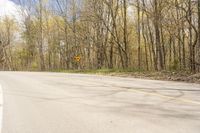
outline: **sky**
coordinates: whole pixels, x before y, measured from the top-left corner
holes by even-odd
[[[4,16],[14,17],[19,23],[22,19],[22,16],[20,14],[20,10],[23,8],[17,3],[19,3],[18,0],[0,0],[0,18]],[[55,0],[50,0],[51,2],[55,2]],[[128,11],[131,12],[132,15],[132,10],[130,10]],[[25,2],[26,4],[26,0],[22,0]]]
[[[21,19],[18,17],[20,17],[19,10],[20,10],[20,6],[16,4],[12,1],[8,0],[0,0],[0,17],[7,16],[13,17],[17,19]]]

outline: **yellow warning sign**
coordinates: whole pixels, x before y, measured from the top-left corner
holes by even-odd
[[[81,58],[80,56],[75,56],[74,59],[76,62],[80,62]]]

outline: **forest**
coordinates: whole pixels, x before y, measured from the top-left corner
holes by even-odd
[[[200,72],[200,0],[80,0],[17,0],[20,7],[19,13],[21,19],[19,21],[12,17],[6,16],[0,18],[0,70],[29,71],[44,71],[67,70],[83,70],[106,69],[133,69],[139,71],[187,71],[192,73],[196,73]]]

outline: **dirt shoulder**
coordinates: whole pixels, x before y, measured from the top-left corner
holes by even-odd
[[[81,73],[90,74],[105,75],[112,76],[136,78],[148,79],[157,80],[175,81],[185,82],[192,83],[199,83],[200,85],[200,73],[194,74],[188,72],[182,71],[184,72],[170,72],[166,71],[158,72],[146,72],[130,71],[112,70],[75,70],[77,71],[71,70],[73,71],[66,71],[64,72],[73,73]]]
[[[200,73],[196,74],[179,73],[178,73],[173,72],[175,73],[158,72],[143,73],[141,72],[136,72],[134,73],[110,73],[105,75],[109,75],[112,76],[129,77],[138,78],[147,79],[158,80],[175,81],[185,82],[192,83],[196,83],[200,84]]]

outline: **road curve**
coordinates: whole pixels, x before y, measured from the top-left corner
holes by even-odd
[[[175,82],[146,80],[138,79],[101,76],[77,74],[51,73],[13,72],[0,72],[0,83],[3,89],[3,115],[2,126],[2,133],[200,133],[200,85]]]

